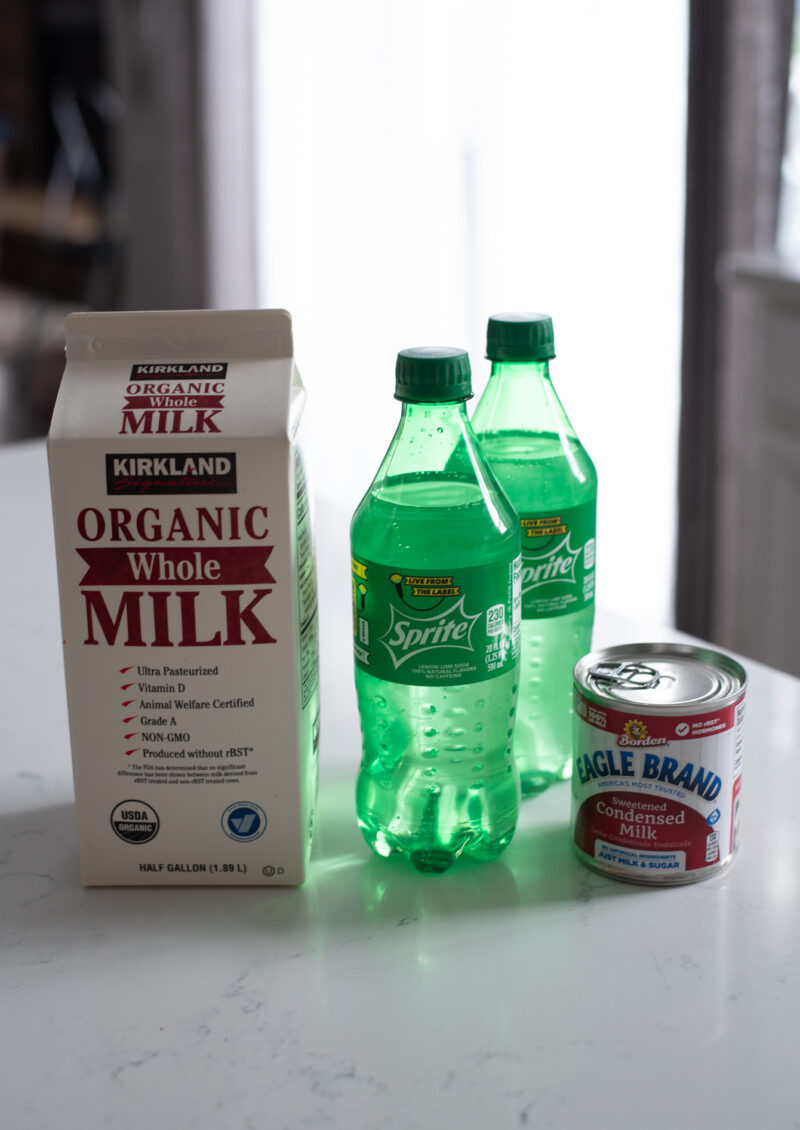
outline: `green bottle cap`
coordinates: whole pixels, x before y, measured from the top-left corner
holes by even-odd
[[[491,316],[488,322],[486,355],[488,359],[495,361],[523,361],[540,362],[555,358],[552,318],[548,315],[536,313],[505,313]]]
[[[467,352],[461,349],[445,347],[420,347],[402,350],[397,357],[395,398],[404,401],[429,402],[460,401],[472,397],[470,361]]]

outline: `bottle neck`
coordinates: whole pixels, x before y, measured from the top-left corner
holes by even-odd
[[[489,381],[473,418],[473,425],[478,433],[522,430],[558,434],[562,439],[575,438],[575,432],[558,397],[550,376],[548,361],[493,361]]]
[[[460,539],[458,552],[480,558],[484,539],[490,553],[497,534],[507,537],[512,550],[518,536],[518,517],[496,478],[476,437],[468,415],[465,401],[427,403],[403,402],[398,427],[370,487],[356,512],[354,524],[369,512],[382,515],[386,528],[376,542],[397,547],[409,533],[404,533],[406,521],[433,520],[442,527],[435,530],[439,553],[446,557]]]
[[[407,401],[401,401],[401,426],[407,426],[409,422],[435,421],[438,426],[448,424],[458,419],[467,419],[466,400],[460,401],[427,402]]]
[[[431,402],[402,402],[400,421],[388,455],[392,454],[392,473],[411,473],[428,474],[443,469],[451,463],[454,451],[464,444],[465,433],[472,431],[467,416],[465,401]]]
[[[523,378],[530,381],[540,379],[550,380],[549,361],[499,361],[493,360],[491,366],[491,376],[496,376],[500,379],[504,377],[514,378],[513,377]]]
[[[483,498],[486,502],[500,489],[479,445],[468,417],[465,401],[428,403],[404,402],[398,427],[370,489],[378,497],[390,494],[392,498],[403,485],[422,480],[452,484],[452,499],[446,492],[433,495],[441,504],[462,504],[466,498]],[[492,509],[502,509],[508,504],[492,500]]]

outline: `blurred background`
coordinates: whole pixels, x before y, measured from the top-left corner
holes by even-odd
[[[319,496],[349,515],[365,491],[394,430],[393,369],[397,349],[426,343],[468,347],[478,395],[489,377],[483,338],[489,313],[533,309],[553,315],[558,356],[550,368],[563,402],[599,472],[598,601],[609,609],[687,631],[799,675],[800,599],[793,566],[800,549],[800,55],[795,53],[796,0],[590,0],[405,0],[0,0],[0,442],[44,435],[63,366],[63,319],[68,310],[280,306],[293,312],[298,363],[309,392],[309,468]]]

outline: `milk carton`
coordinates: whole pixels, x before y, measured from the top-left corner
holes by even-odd
[[[314,819],[319,728],[317,594],[310,502],[301,447],[304,389],[293,360],[292,321],[285,310],[73,314],[66,320],[67,362],[48,440],[82,877],[84,884],[300,884],[306,872]]]

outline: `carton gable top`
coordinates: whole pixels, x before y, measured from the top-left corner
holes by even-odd
[[[225,365],[221,408],[207,438],[230,436],[292,435],[306,396],[293,360],[292,318],[286,310],[217,311],[157,311],[70,314],[65,322],[67,367],[50,428],[51,440],[117,435],[121,442],[126,439],[123,421],[136,366],[142,369],[139,392],[148,391],[170,398],[162,402],[154,399],[153,406],[179,404],[170,393],[185,395],[192,377],[183,378],[180,365],[190,374],[193,367],[219,362]],[[191,442],[193,437],[180,434],[172,437],[177,442]],[[144,438],[142,431],[127,437],[134,442]]]

